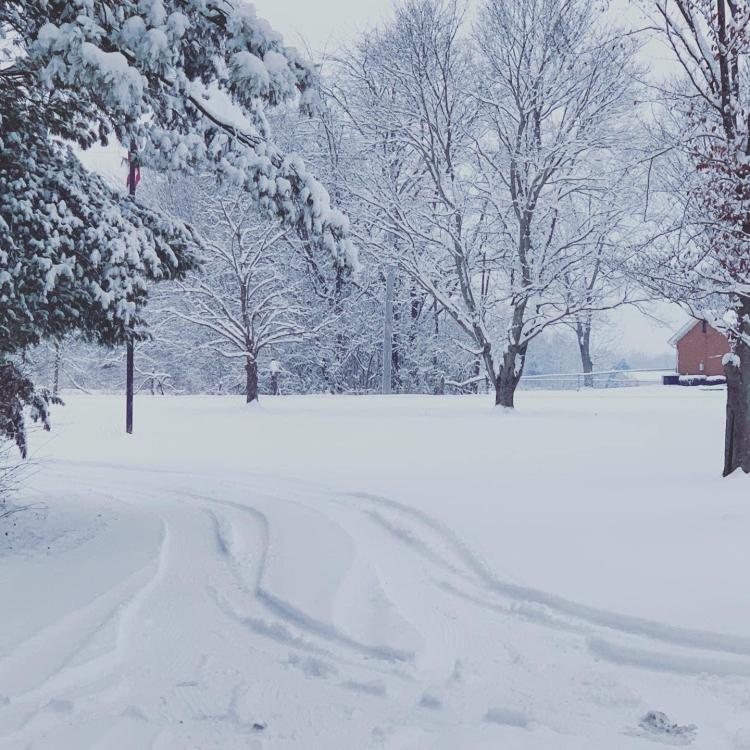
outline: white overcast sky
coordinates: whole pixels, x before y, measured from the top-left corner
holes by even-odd
[[[272,27],[283,34],[288,45],[299,46],[302,38],[317,52],[350,38],[358,31],[387,18],[392,14],[393,0],[243,0],[255,7],[258,15],[271,23]],[[608,17],[619,24],[623,22],[630,27],[642,27],[646,22],[636,0],[605,0],[608,7]],[[648,54],[659,68],[664,61],[664,55],[651,45]],[[478,0],[466,0],[470,7],[475,6]]]
[[[390,14],[392,6],[390,0],[251,0],[259,16],[268,20],[275,29],[283,34],[288,45],[299,47],[301,37],[317,52],[352,37],[357,31],[376,23]]]

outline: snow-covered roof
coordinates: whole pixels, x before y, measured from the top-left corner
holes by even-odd
[[[668,343],[672,346],[676,346],[679,341],[688,333],[701,321],[697,319],[692,318],[686,322],[685,325],[670,338]]]

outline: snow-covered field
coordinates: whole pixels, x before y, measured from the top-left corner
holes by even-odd
[[[616,750],[654,747],[654,742],[713,750],[750,749],[750,484],[744,476],[720,480],[723,392],[655,387],[588,393],[521,392],[517,414],[501,413],[484,398],[360,397],[269,398],[249,409],[238,398],[184,397],[136,399],[136,436],[122,436],[122,398],[74,395],[54,415],[54,432],[35,435],[36,471],[19,501],[36,506],[0,524],[0,740],[1,750],[191,750],[248,748],[318,750]],[[648,711],[661,711],[684,729],[659,731],[638,726]]]

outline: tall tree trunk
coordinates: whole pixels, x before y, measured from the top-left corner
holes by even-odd
[[[416,353],[418,342],[418,331],[417,327],[420,319],[422,308],[422,301],[419,296],[414,284],[410,282],[410,304],[409,308],[410,314],[410,322],[408,336],[409,365],[408,369],[410,385],[413,392],[419,392],[422,384],[420,374]]]
[[[496,397],[495,405],[507,408],[514,408],[514,398],[515,392],[522,375],[529,341],[521,344],[525,312],[528,300],[522,300],[513,308],[513,316],[508,346],[503,354],[503,361],[495,381]],[[488,373],[494,373],[495,369],[490,356],[491,350],[486,345],[484,355]],[[524,246],[528,246],[528,226],[522,232]],[[521,254],[523,258],[527,257],[525,249]]]
[[[495,383],[496,396],[495,405],[507,408],[514,408],[514,398],[516,389],[521,378],[525,361],[527,346],[510,346],[503,356],[503,363]]]
[[[391,368],[392,374],[392,391],[397,392],[401,392],[402,382],[402,376],[401,372],[403,359],[402,350],[403,345],[400,322],[401,316],[401,306],[397,300],[398,296],[397,292],[396,279],[394,279],[393,295],[392,300],[392,347],[391,352],[392,364]]]
[[[434,349],[432,358],[433,380],[434,378],[433,393],[436,395],[445,395],[445,373],[441,370],[438,349]],[[436,300],[433,304],[434,330],[436,346],[440,332],[440,324],[439,311]]]
[[[593,366],[593,361],[591,355],[591,321],[577,322],[576,327],[577,338],[584,377],[584,386],[590,388],[594,388]]]
[[[727,383],[727,396],[724,477],[740,468],[750,474],[750,298],[744,296],[737,311],[740,322],[740,335],[734,343],[733,357],[729,357],[725,367]]]
[[[246,402],[249,404],[258,400],[258,383],[257,360],[253,357],[247,357],[245,366],[246,372]]]
[[[472,375],[474,378],[478,378],[481,372],[482,364],[480,358],[476,358],[472,370]],[[480,390],[478,380],[474,380],[470,387],[470,391],[475,394],[478,394]]]

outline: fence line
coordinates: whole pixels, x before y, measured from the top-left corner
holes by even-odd
[[[654,373],[674,374],[674,370],[667,368],[651,368],[649,369],[637,369],[615,370],[597,371],[589,373],[578,372],[572,373],[546,373],[540,374],[522,375],[522,380],[527,379],[559,378],[572,377],[581,377],[602,375],[619,374]]]
[[[642,368],[638,369],[603,370],[586,373],[579,372],[571,373],[550,373],[523,375],[519,384],[520,388],[531,388],[557,390],[580,390],[586,388],[602,389],[635,387],[658,384],[662,381],[657,375],[664,374],[674,374],[674,370],[663,368]],[[651,375],[651,377],[639,377],[639,375]]]

